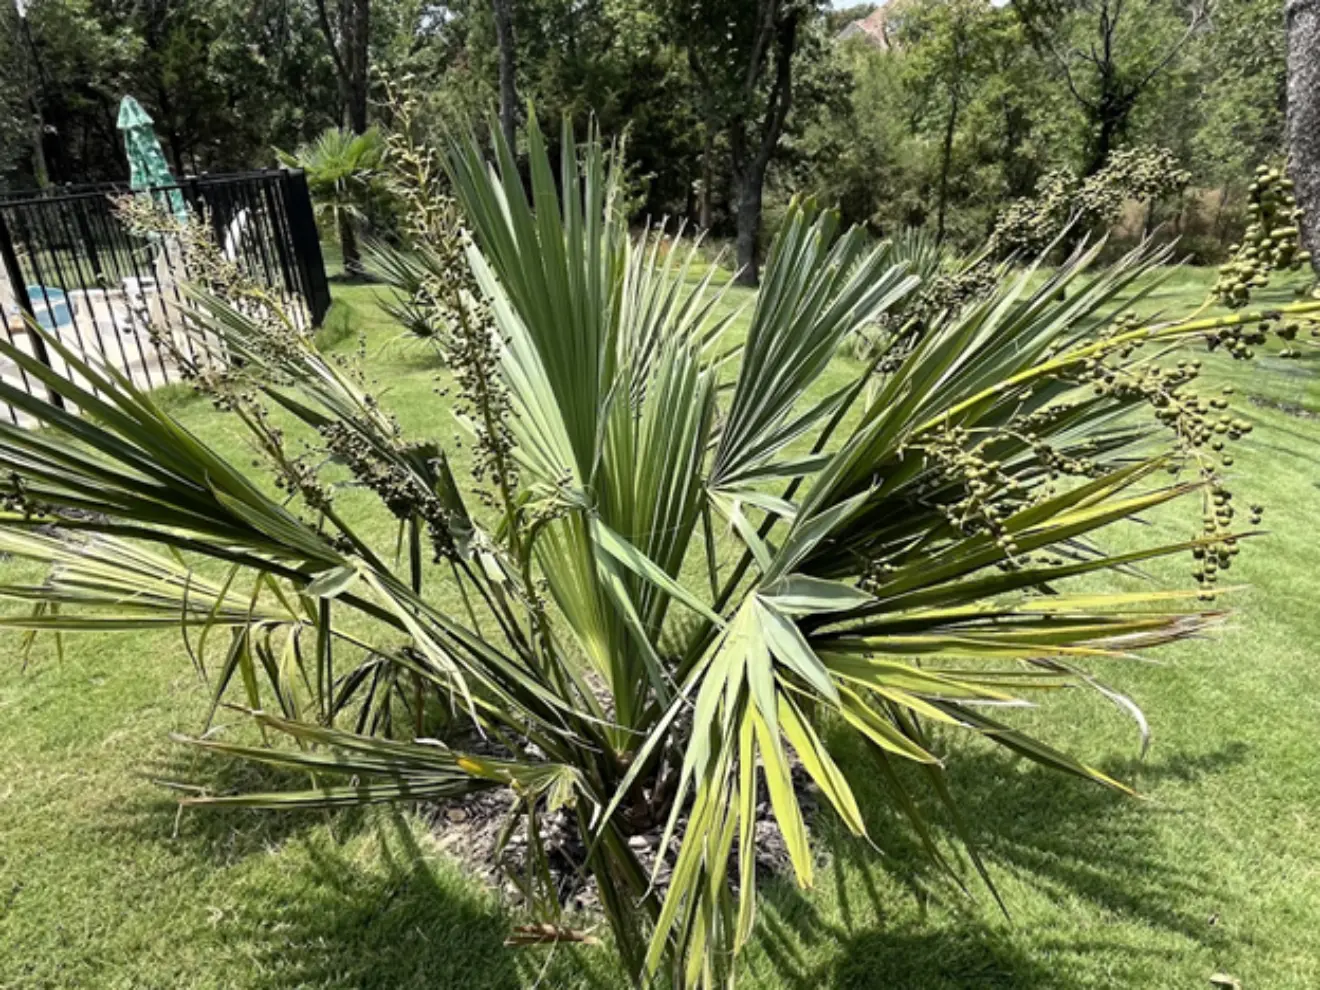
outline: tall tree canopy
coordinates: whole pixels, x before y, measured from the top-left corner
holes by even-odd
[[[1250,176],[1258,164],[1280,165],[1284,154],[1286,55],[1283,4],[1274,0],[1114,0],[898,0],[839,9],[820,0],[134,0],[28,0],[31,47],[24,42],[12,5],[0,5],[0,184],[31,187],[45,170],[59,183],[124,178],[125,166],[114,119],[120,97],[132,92],[154,117],[172,167],[184,173],[273,165],[273,148],[296,148],[339,125],[356,132],[392,122],[384,80],[403,85],[425,108],[413,121],[438,133],[442,123],[469,123],[482,135],[494,120],[518,148],[527,104],[546,122],[571,117],[579,137],[592,121],[608,139],[627,141],[629,202],[637,219],[682,216],[730,243],[744,280],[756,280],[759,248],[781,220],[792,193],[812,192],[882,234],[910,225],[928,225],[954,247],[969,247],[988,231],[1004,201],[1027,195],[1051,168],[1090,174],[1121,147],[1166,146],[1193,176],[1188,194],[1150,204],[1144,226],[1168,220],[1197,254],[1211,259],[1235,239],[1243,226]],[[844,30],[875,12],[883,31]],[[1293,23],[1306,24],[1310,4],[1294,3]]]
[[[1188,41],[1206,22],[1208,0],[1191,0],[1185,10],[1167,0],[1018,0],[1013,4],[1034,45],[1051,60],[1090,126],[1087,142],[1087,171],[1092,174],[1103,167],[1111,153],[1126,134],[1132,114],[1156,81],[1188,51]]]

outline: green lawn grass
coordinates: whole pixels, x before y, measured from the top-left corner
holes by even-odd
[[[802,893],[786,881],[768,885],[758,938],[746,958],[744,986],[760,988],[1016,988],[1198,988],[1219,970],[1239,978],[1245,990],[1302,990],[1320,985],[1320,609],[1320,528],[1315,527],[1320,423],[1297,412],[1315,407],[1315,364],[1266,357],[1249,367],[1209,358],[1206,378],[1273,405],[1242,408],[1257,424],[1231,472],[1240,498],[1266,502],[1269,536],[1246,548],[1230,576],[1247,586],[1231,598],[1237,613],[1220,635],[1158,653],[1159,664],[1114,663],[1110,681],[1140,701],[1154,725],[1152,750],[1142,763],[1131,721],[1089,696],[1069,696],[1029,718],[1041,733],[1138,786],[1147,800],[1136,801],[1052,775],[973,743],[957,743],[952,778],[1012,919],[973,881],[969,899],[925,869],[910,835],[884,803],[860,752],[847,761],[883,855],[820,827],[821,872],[816,890]],[[17,636],[5,637],[0,676],[0,988],[321,988],[618,987],[622,982],[606,948],[515,953],[501,946],[512,919],[495,897],[464,877],[420,819],[407,811],[337,816],[177,812],[161,780],[204,780],[218,786],[240,786],[252,770],[201,758],[168,742],[168,732],[197,730],[207,696],[173,633],[70,640],[63,659],[42,643],[24,670]],[[363,331],[371,370],[409,434],[451,441],[456,434],[434,389],[445,380],[428,351],[401,341],[378,305],[379,287],[336,285],[325,346],[351,352]],[[240,430],[203,401],[177,392],[168,398],[185,424],[221,449],[244,457]],[[1203,297],[1209,273],[1181,271],[1145,308],[1188,306]],[[1199,521],[1196,506],[1184,505],[1151,521],[1165,535],[1178,538]],[[1158,572],[1166,581],[1184,580],[1185,560]],[[841,356],[835,380],[855,369]]]

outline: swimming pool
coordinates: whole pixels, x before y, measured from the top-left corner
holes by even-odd
[[[47,330],[55,330],[62,327],[72,325],[73,321],[69,301],[64,291],[57,288],[37,285],[28,285],[27,292],[34,316],[40,326]]]

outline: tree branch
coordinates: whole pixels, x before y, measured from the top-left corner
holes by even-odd
[[[341,83],[346,91],[351,85],[351,78],[342,58],[329,17],[326,5],[326,0],[316,0],[316,5],[319,25],[328,45],[336,71]]]
[[[776,15],[778,11],[780,0],[761,0],[760,7],[762,16],[757,28],[744,79],[744,89],[749,95],[753,91],[760,76],[761,69],[770,41],[774,37]]]
[[[1179,53],[1184,45],[1206,20],[1207,6],[1205,0],[1198,0],[1191,9],[1191,19],[1185,31],[1176,43],[1172,45],[1165,55],[1134,87],[1134,93],[1138,93],[1143,89],[1160,73],[1168,66]]]
[[[761,145],[756,159],[758,167],[764,168],[772,155],[777,144],[792,103],[792,60],[796,44],[796,36],[800,14],[797,10],[792,10],[778,28],[779,42],[776,58],[776,76],[773,84],[761,137]]]

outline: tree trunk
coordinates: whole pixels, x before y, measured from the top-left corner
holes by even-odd
[[[949,114],[941,150],[941,167],[938,191],[937,226],[937,242],[944,242],[948,196],[948,184],[951,167],[952,152],[959,110],[959,95],[955,87],[951,95]]]
[[[1320,0],[1288,0],[1286,12],[1288,55],[1287,117],[1289,168],[1299,206],[1304,212],[1301,225],[1303,246],[1312,254],[1312,266],[1320,275]]]
[[[1213,228],[1216,240],[1221,250],[1226,246],[1225,239],[1224,211],[1229,197],[1229,188],[1226,182],[1221,186],[1217,195],[1215,216],[1213,223]]]
[[[1122,121],[1117,119],[1103,107],[1099,113],[1098,128],[1085,174],[1089,177],[1100,171],[1107,164]]]
[[[337,14],[338,30],[332,25],[325,0],[316,0],[318,23],[329,50],[336,73],[344,119],[353,132],[360,134],[366,132],[368,113],[369,70],[370,0],[340,0]]]
[[[43,189],[49,186],[51,181],[44,148],[45,134],[45,123],[38,105],[34,110],[32,120],[32,160],[34,176],[37,186]]]
[[[34,177],[39,188],[44,189],[51,184],[51,176],[45,147],[46,135],[46,127],[42,104],[46,89],[44,70],[26,16],[20,12],[19,18],[23,33],[31,55],[34,72],[33,84],[29,94],[32,111],[32,148]]]
[[[741,285],[754,287],[759,284],[758,242],[761,224],[763,187],[768,167],[776,149],[793,101],[792,76],[792,60],[796,47],[799,11],[792,8],[776,27],[775,75],[755,151],[748,148],[745,117],[732,119],[729,135],[734,178],[736,222],[735,246],[739,273],[736,280]]]
[[[359,135],[367,130],[369,77],[370,0],[349,0],[349,22],[345,31],[346,61],[349,77],[348,84],[348,113],[350,129]]]
[[[513,0],[492,0],[496,31],[499,60],[499,78],[500,100],[499,108],[500,124],[505,140],[513,154],[517,153],[516,137],[518,112],[518,97],[516,87],[516,53],[514,33]]]
[[[352,219],[346,211],[340,210],[337,219],[338,231],[345,275],[350,278],[355,278],[363,274],[363,268],[356,233]]]
[[[759,283],[759,257],[758,244],[762,213],[762,195],[765,170],[753,165],[746,174],[736,177],[736,232],[735,243],[738,272],[736,281],[743,286],[756,287]]]
[[[704,126],[701,185],[700,193],[698,226],[703,231],[709,230],[712,222],[712,190],[715,175],[714,164],[714,125],[708,119]]]

